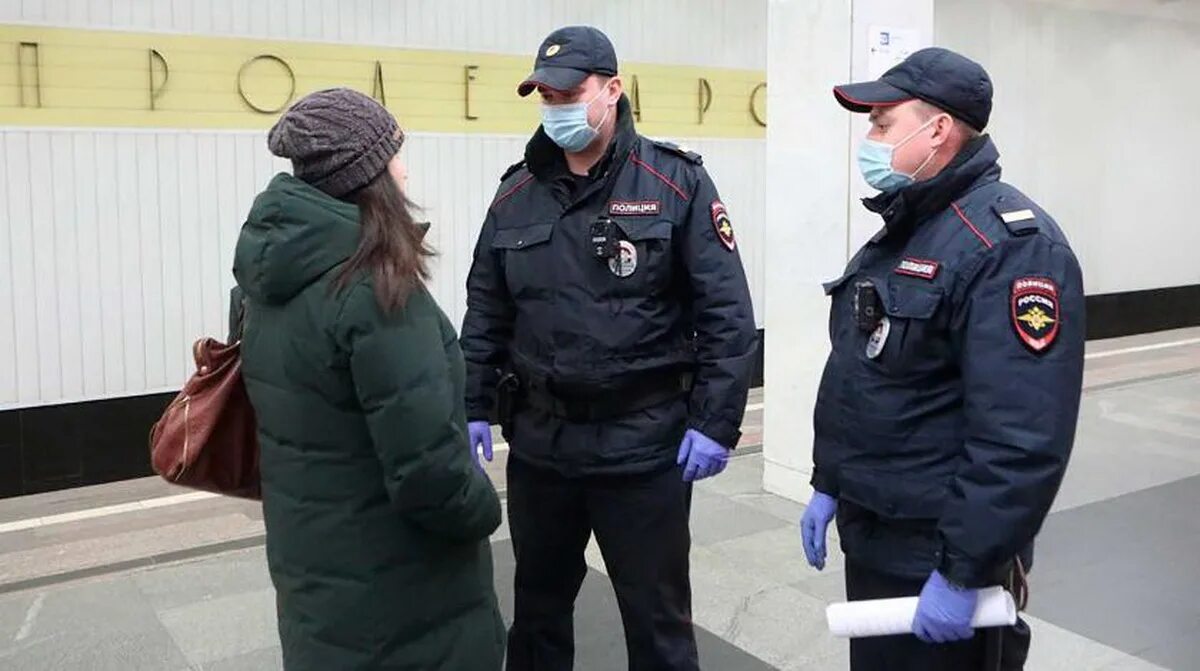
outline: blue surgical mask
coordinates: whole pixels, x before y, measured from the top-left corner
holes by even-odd
[[[857,160],[861,173],[868,184],[874,188],[885,192],[898,190],[914,183],[916,175],[920,173],[936,154],[935,148],[921,165],[911,174],[902,173],[894,169],[892,164],[895,150],[902,146],[938,118],[934,117],[900,141],[893,145],[864,138],[858,150]]]
[[[599,128],[591,126],[588,122],[588,112],[590,105],[603,95],[603,90],[589,101],[568,104],[552,105],[543,103],[541,108],[542,126],[548,137],[567,152],[576,153],[585,149],[599,134]],[[607,108],[598,126],[602,126],[608,114]]]

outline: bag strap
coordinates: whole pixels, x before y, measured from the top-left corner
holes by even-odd
[[[243,339],[245,328],[246,317],[248,309],[248,299],[243,295],[239,307],[237,331],[237,339],[239,343]]]
[[[229,307],[227,327],[227,344],[232,345],[241,341],[243,337],[248,305],[248,297],[242,289],[236,285],[230,290],[229,301]]]

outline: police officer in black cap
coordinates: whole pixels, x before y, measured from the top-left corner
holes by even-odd
[[[520,94],[540,93],[542,124],[527,145],[525,159],[506,172],[482,227],[468,281],[468,307],[461,334],[468,371],[467,405],[472,446],[492,458],[488,418],[496,412],[511,448],[507,469],[508,505],[516,563],[514,622],[509,634],[508,669],[571,669],[573,662],[573,604],[586,571],[583,551],[594,532],[613,583],[624,623],[630,669],[697,670],[688,567],[691,482],[720,473],[737,443],[757,344],[752,307],[730,217],[696,153],[637,135],[611,42],[595,27],[569,27],[555,31],[540,45],[533,73],[517,88]]]
[[[1021,669],[1029,643],[1026,625],[974,632],[970,624],[981,587],[1003,584],[1021,596],[1035,537],[1057,493],[1070,455],[1080,402],[1084,343],[1084,291],[1079,263],[1055,221],[1031,199],[1001,180],[997,148],[984,132],[991,111],[992,83],[981,65],[949,50],[933,48],[918,51],[876,81],[835,87],[834,96],[847,110],[870,114],[871,128],[857,155],[863,178],[882,193],[863,202],[883,219],[883,227],[850,261],[843,276],[824,286],[831,299],[831,348],[815,408],[814,495],[800,523],[808,561],[820,570],[825,562],[826,527],[835,515],[846,560],[846,595],[852,600],[920,595],[912,635],[852,640],[853,670]]]

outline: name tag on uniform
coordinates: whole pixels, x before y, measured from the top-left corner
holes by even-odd
[[[609,214],[613,216],[654,216],[660,214],[660,201],[653,200],[649,201],[612,201],[609,205]]]
[[[902,259],[899,265],[895,268],[895,273],[917,277],[928,280],[934,279],[941,265],[935,261],[907,257]]]
[[[1002,220],[1007,224],[1034,219],[1036,214],[1030,209],[1024,209],[1008,212],[1000,213]]]

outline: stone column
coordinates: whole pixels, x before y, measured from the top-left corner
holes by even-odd
[[[770,0],[768,7],[768,103],[765,262],[765,346],[764,487],[771,492],[803,502],[810,496],[812,412],[823,364],[828,352],[828,303],[820,283],[839,276],[851,253],[880,225],[856,201],[871,192],[859,176],[853,159],[859,138],[866,134],[868,124],[861,115],[850,115],[837,104],[831,93],[832,85],[869,78],[869,68],[881,62],[870,50],[877,47],[879,29],[888,29],[916,47],[929,45],[933,28],[933,0]]]

